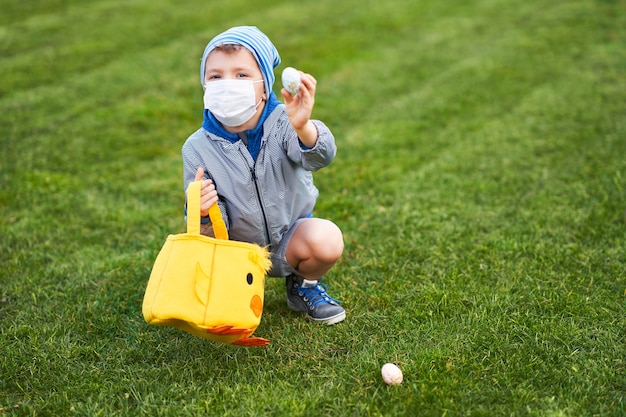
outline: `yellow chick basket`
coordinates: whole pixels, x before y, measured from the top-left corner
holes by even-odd
[[[263,346],[269,343],[267,339],[251,336],[259,325],[263,308],[265,275],[271,265],[268,251],[258,245],[243,242],[228,240],[228,232],[216,203],[210,208],[209,213],[216,239],[200,235],[200,197],[201,181],[195,181],[188,187],[187,232],[168,236],[154,263],[144,296],[142,310],[145,319],[149,324],[172,326],[201,337],[218,342],[247,346]]]

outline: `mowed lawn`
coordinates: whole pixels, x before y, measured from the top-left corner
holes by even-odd
[[[0,0],[0,416],[622,416],[626,409],[626,0],[486,0],[292,1],[50,0],[43,2]],[[152,264],[167,235],[184,231],[181,145],[201,123],[202,99],[198,73],[203,47],[216,34],[234,25],[256,25],[271,37],[283,57],[276,76],[288,65],[313,74],[319,80],[314,115],[334,131],[339,151],[334,163],[314,175],[320,194],[315,214],[335,221],[344,230],[345,255],[327,277],[330,293],[343,301],[348,317],[335,327],[318,326],[286,308],[283,279],[267,278],[263,319],[254,335],[271,339],[268,348],[245,348],[213,343],[170,328],[152,327],[144,322],[140,308]],[[405,372],[403,385],[389,387],[381,380],[380,369],[385,362],[394,362]]]

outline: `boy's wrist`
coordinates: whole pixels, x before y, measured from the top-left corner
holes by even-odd
[[[303,145],[309,148],[313,148],[316,145],[318,137],[318,132],[316,126],[309,119],[306,124],[300,129],[295,129],[298,136]]]

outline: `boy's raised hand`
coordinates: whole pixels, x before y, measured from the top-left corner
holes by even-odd
[[[218,195],[212,180],[208,179],[202,182],[201,189],[200,213],[202,217],[208,216],[209,209],[212,205],[217,203],[218,199]],[[204,171],[202,167],[199,167],[196,172],[195,181],[203,180],[204,175]]]
[[[280,91],[285,101],[286,111],[292,125],[296,130],[302,128],[310,118],[314,104],[315,91],[317,82],[312,75],[299,71],[301,78],[300,90],[297,95],[293,96],[284,88]]]
[[[284,88],[280,91],[285,101],[286,112],[291,124],[298,134],[299,137],[304,144],[310,147],[314,146],[317,140],[317,130],[310,120],[315,100],[316,80],[312,75],[299,71],[301,76],[300,90],[298,94],[293,96]]]

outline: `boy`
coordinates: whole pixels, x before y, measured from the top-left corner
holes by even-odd
[[[293,96],[284,89],[280,90],[286,104],[279,102],[272,90],[275,77],[273,71],[280,63],[279,54],[267,36],[254,26],[233,27],[213,38],[205,48],[200,67],[201,82],[204,89],[204,118],[202,127],[189,137],[182,148],[185,190],[191,181],[203,180],[201,196],[202,234],[213,236],[207,209],[217,202],[232,239],[267,246],[271,253],[272,267],[268,276],[286,277],[287,303],[292,310],[304,312],[314,321],[331,325],[345,320],[345,311],[338,302],[327,294],[325,284],[319,284],[323,276],[336,262],[343,252],[343,238],[340,229],[332,222],[311,216],[319,192],[313,183],[312,172],[329,164],[337,153],[333,135],[322,122],[310,119],[314,103],[316,81],[311,75],[300,72],[301,84],[299,93]]]

